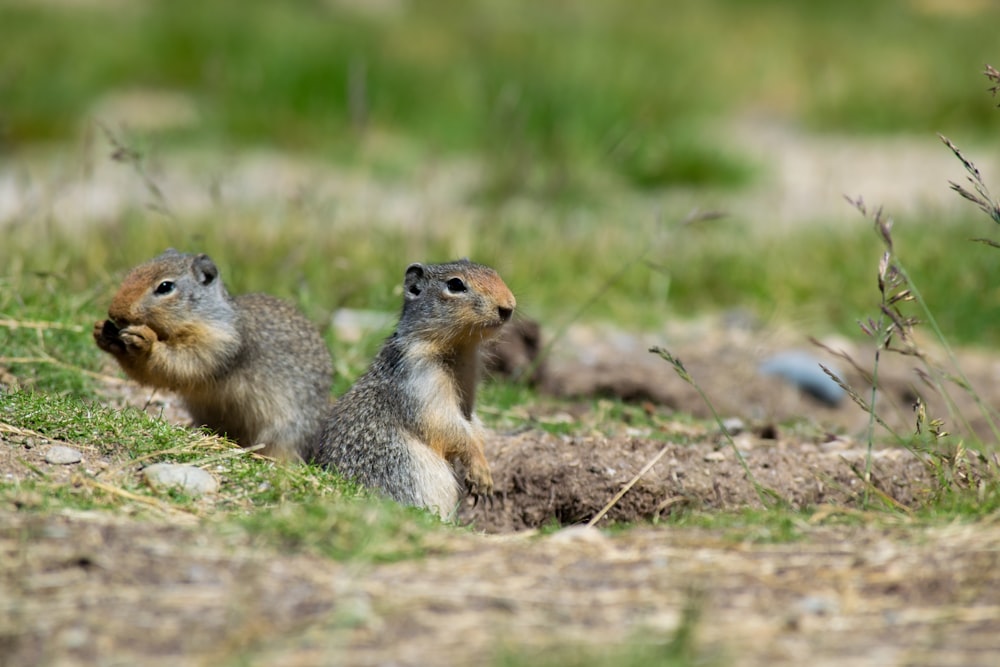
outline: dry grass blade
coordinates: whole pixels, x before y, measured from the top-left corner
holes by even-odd
[[[788,504],[777,492],[759,483],[753,475],[745,458],[738,448],[729,431],[724,425],[720,416],[704,391],[686,369],[680,359],[664,348],[652,347],[649,352],[656,354],[666,361],[671,364],[678,376],[694,388],[708,408],[735,455],[741,466],[747,479],[753,487],[758,498],[764,507],[769,507],[775,504],[782,505]]]
[[[86,485],[111,495],[154,508],[166,514],[186,516],[199,516],[197,511],[174,506],[154,498],[132,493],[118,487],[98,481],[87,476],[80,475],[74,478],[74,482]]]
[[[845,361],[858,373],[859,373],[864,381],[870,384],[874,382],[871,372],[864,368],[847,353],[841,350],[837,350],[830,347],[811,335],[808,339],[810,343]]]
[[[712,221],[725,218],[729,214],[724,211],[711,210],[707,211],[702,211],[698,209],[694,209],[678,223],[678,226],[683,227],[703,222]]]
[[[995,85],[988,89],[995,98],[1000,91],[1000,71],[988,64],[985,65],[984,75],[996,85]]]
[[[890,523],[893,518],[905,520],[905,517],[893,517],[879,512],[875,512],[839,505],[828,504],[818,505],[813,515],[808,518],[808,524],[820,524],[829,518],[839,516],[845,516],[855,518],[867,523],[876,521]]]
[[[154,201],[148,205],[149,208],[170,218],[176,218],[162,190],[146,169],[144,157],[139,151],[127,145],[125,141],[117,136],[104,124],[98,122],[98,126],[103,133],[113,149],[110,156],[112,160],[131,166],[139,177]]]
[[[851,386],[847,384],[835,373],[822,363],[819,366],[823,372],[841,388],[845,391],[852,400],[865,412],[873,415],[875,421],[895,437],[899,437],[893,430],[874,410]]]
[[[69,364],[44,353],[37,357],[0,357],[0,364],[45,364],[72,371],[101,381],[113,383],[124,383],[126,380],[102,373],[94,372],[72,364]]]
[[[189,465],[200,467],[204,467],[210,464],[235,458],[245,457],[255,455],[259,458],[270,461],[275,460],[270,457],[256,454],[259,450],[264,449],[265,444],[259,444],[244,448],[234,443],[228,445],[222,452],[190,462]],[[226,442],[222,439],[215,436],[208,436],[200,441],[201,442],[208,440]]]
[[[34,430],[16,426],[5,422],[0,422],[0,432],[7,433],[18,436],[25,437],[35,437],[46,440],[49,443],[59,444],[69,446],[78,449],[83,449],[96,450],[97,448],[93,446],[80,443],[72,443],[56,439],[45,435]]]
[[[591,520],[587,524],[588,527],[592,527],[598,523],[607,513],[660,459],[664,456],[671,446],[669,442],[652,458],[644,466]]]
[[[7,319],[0,319],[0,327],[12,329],[26,328],[40,330],[65,330],[77,333],[81,333],[85,330],[82,326],[56,322]]]
[[[967,200],[975,204],[995,222],[1000,224],[1000,203],[992,197],[978,169],[972,161],[966,158],[959,148],[949,138],[939,134],[939,138],[952,152],[969,174],[968,179],[972,185],[974,192],[953,181],[948,181],[951,189]]]
[[[195,440],[184,443],[178,446],[159,450],[130,459],[121,465],[97,473],[109,477],[114,477],[126,469],[133,469],[139,464],[152,459],[159,459],[169,456],[188,453],[205,449],[214,449],[229,452],[232,447],[240,451],[233,455],[240,455],[245,451],[237,445],[231,444],[222,437],[211,435],[203,435]],[[215,459],[225,457],[225,453],[220,455],[208,458],[190,465],[203,465]]]
[[[867,469],[863,471],[858,469],[857,464],[844,459],[842,459],[850,468],[865,487],[867,492],[873,493],[887,505],[904,512],[908,514],[912,514],[912,509],[901,503],[880,488],[871,480],[871,471]]]

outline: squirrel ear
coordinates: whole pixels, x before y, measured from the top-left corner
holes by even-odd
[[[419,263],[414,263],[407,267],[404,282],[404,297],[408,300],[412,299],[420,295],[424,288],[424,279],[425,273],[423,265]]]
[[[218,268],[207,254],[202,253],[193,258],[192,268],[196,278],[201,285],[210,285],[218,276]]]

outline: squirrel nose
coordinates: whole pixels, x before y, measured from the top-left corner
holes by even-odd
[[[501,320],[507,322],[510,318],[513,312],[513,308],[502,307],[498,307],[498,314]]]

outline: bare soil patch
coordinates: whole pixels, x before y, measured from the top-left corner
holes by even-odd
[[[498,500],[493,506],[473,506],[471,500],[464,505],[460,517],[486,532],[507,532],[554,524],[570,525],[588,521],[664,447],[667,453],[610,510],[605,521],[632,522],[662,518],[679,509],[729,509],[764,506],[727,441],[719,434],[704,433],[701,440],[687,445],[643,437],[559,436],[532,431],[490,440],[486,453],[493,467]],[[818,444],[796,440],[768,440],[747,433],[738,437],[738,445],[755,480],[795,507],[804,508],[830,503],[846,507],[859,507],[866,486],[863,482],[866,451],[849,442],[835,439]],[[872,469],[873,486],[904,506],[920,502],[932,485],[932,471],[926,462],[906,450],[876,451]]]
[[[861,507],[865,414],[848,401],[836,406],[821,404],[784,381],[757,373],[761,358],[799,342],[793,335],[714,327],[640,337],[574,331],[536,380],[560,401],[516,408],[529,425],[513,432],[496,431],[487,444],[498,492],[494,507],[463,505],[458,519],[485,533],[446,533],[433,556],[391,564],[341,563],[309,555],[285,553],[236,530],[211,526],[211,499],[199,516],[177,512],[156,520],[94,512],[45,512],[43,498],[17,497],[0,509],[0,665],[44,664],[173,665],[222,664],[245,657],[248,664],[483,665],[510,651],[530,659],[565,646],[613,659],[623,644],[665,644],[682,624],[687,609],[698,610],[694,642],[702,654],[734,665],[990,665],[1000,653],[1000,528],[989,519],[973,525],[911,526],[905,511],[868,513]],[[767,526],[714,530],[653,524],[679,509],[732,509],[762,505],[728,441],[712,422],[694,422],[684,414],[706,415],[705,402],[663,360],[645,352],[648,344],[670,344],[725,417],[743,422],[733,437],[754,478],[793,506],[817,508],[810,521],[795,521],[790,535],[774,535]],[[927,461],[900,447],[876,448],[869,491],[896,507],[918,506],[935,483]],[[72,486],[78,467],[45,463],[46,440],[24,434],[0,433],[0,474],[7,484],[39,472]],[[553,523],[578,524],[594,516],[663,447],[664,455],[607,514],[606,522],[645,522],[645,526],[608,534],[575,526],[547,535],[533,529]],[[651,419],[603,433],[592,430],[601,395],[619,395],[644,407]],[[889,360],[883,373],[886,400],[904,404],[918,390],[933,406],[938,399],[915,379],[911,362]],[[108,386],[109,402],[138,404],[179,423],[187,418],[171,399],[118,382]],[[969,351],[961,354],[972,381],[992,405],[995,358]],[[83,449],[83,471],[125,470],[126,455]],[[901,428],[912,428],[912,415],[887,403],[885,412]],[[540,425],[566,422],[567,435],[546,432]]]
[[[680,625],[686,607],[699,609],[695,646],[723,664],[992,665],[1000,646],[1000,530],[994,524],[945,527],[913,533],[904,526],[876,528],[801,525],[803,542],[772,544],[735,539],[719,532],[697,529],[638,529],[611,537],[575,527],[548,536],[511,539],[455,534],[444,555],[385,565],[346,564],[272,551],[239,535],[224,535],[203,528],[86,513],[41,516],[2,510],[0,518],[0,664],[212,665],[246,655],[250,664],[483,665],[507,649],[534,658],[545,648],[574,643],[602,656],[626,641],[664,643]]]

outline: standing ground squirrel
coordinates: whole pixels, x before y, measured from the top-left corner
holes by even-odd
[[[468,490],[477,497],[492,495],[493,481],[483,450],[484,428],[473,410],[479,369],[478,345],[493,336],[510,319],[516,304],[512,293],[494,269],[465,260],[435,265],[412,264],[407,268],[404,281],[404,303],[397,329],[387,340],[368,371],[335,404],[311,460],[386,494],[400,503],[434,509],[445,519],[458,504],[460,485],[451,464],[460,463]]]
[[[231,297],[219,277],[218,268],[206,254],[186,254],[171,249],[130,271],[108,308],[109,319],[95,323],[93,335],[98,347],[114,356],[127,375],[144,385],[176,391],[197,425],[205,425],[245,446],[264,445],[262,453],[284,460],[302,459],[311,440],[318,434],[329,408],[332,367],[330,353],[314,326],[294,306],[264,293]]]

